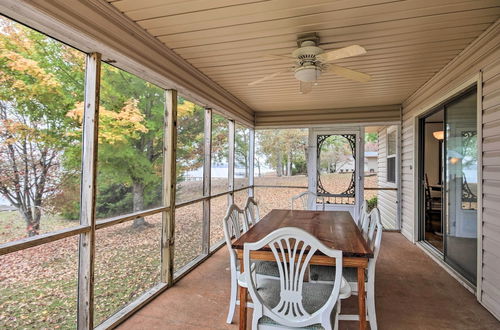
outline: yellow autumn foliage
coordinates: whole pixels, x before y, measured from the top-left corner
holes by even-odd
[[[189,101],[185,100],[182,104],[178,104],[177,113],[178,111],[178,117],[181,117],[179,118],[190,116],[196,109],[196,105],[193,103]]]
[[[98,139],[100,144],[104,143],[115,144],[126,141],[128,139],[136,139],[140,137],[140,133],[145,133],[149,131],[144,124],[144,117],[139,108],[138,107],[138,100],[130,99],[126,101],[124,106],[118,112],[108,110],[101,106],[99,108],[99,135]],[[75,107],[67,113],[68,117],[73,119],[81,124],[83,120],[84,110],[84,103],[80,101]],[[82,133],[71,133],[80,135]]]
[[[53,74],[47,72],[40,67],[36,61],[28,59],[17,53],[12,51],[8,51],[3,49],[1,53],[1,57],[9,60],[7,65],[11,69],[15,71],[29,75],[38,80],[40,83],[49,88],[56,88],[60,86],[60,84],[55,78]],[[24,89],[28,86],[21,81],[15,81],[14,84],[18,89]]]

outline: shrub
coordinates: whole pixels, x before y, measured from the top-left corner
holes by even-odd
[[[376,196],[374,197],[370,198],[372,199],[367,200],[368,208],[368,212],[370,212],[373,208],[377,207],[377,205],[378,201]]]

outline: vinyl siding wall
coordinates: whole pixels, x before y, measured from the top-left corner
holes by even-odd
[[[255,124],[256,128],[303,126],[309,127],[314,126],[320,126],[334,124],[355,124],[400,122],[400,105],[388,105],[386,106],[381,106],[350,108],[328,109],[310,109],[306,111],[281,111],[255,112]]]
[[[385,229],[397,229],[397,218],[398,214],[397,199],[397,191],[391,190],[379,190],[377,194],[378,202],[378,207],[380,211],[382,224]],[[378,183],[378,187],[383,188],[397,188],[396,183],[387,182],[387,134],[388,128],[383,128],[378,133]]]
[[[416,117],[434,105],[443,101],[445,96],[449,95],[468,82],[482,75],[482,85],[479,90],[482,94],[483,155],[482,160],[483,170],[482,247],[482,278],[478,282],[482,289],[478,298],[487,309],[500,319],[500,181],[500,21],[497,21],[482,35],[403,103],[402,134],[402,233],[410,240],[419,240],[416,236],[417,222],[415,194],[417,190],[415,183],[415,158],[418,152],[415,148]]]

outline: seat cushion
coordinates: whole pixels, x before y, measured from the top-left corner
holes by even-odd
[[[264,275],[276,277],[279,277],[279,272],[278,267],[275,261],[254,261],[255,265],[255,269],[256,273],[260,275]]]
[[[312,281],[324,281],[333,282],[335,275],[335,266],[328,266],[310,265],[310,276]],[[343,268],[342,274],[345,279],[349,282],[357,282],[357,268]],[[365,282],[367,282],[366,269],[365,271]]]
[[[306,311],[311,314],[322,308],[330,296],[333,289],[333,285],[329,284],[311,283],[303,282],[303,306]],[[263,279],[259,284],[258,292],[262,299],[268,307],[273,308],[279,303],[280,297],[280,281],[272,279]],[[259,324],[274,325],[278,326],[280,325],[270,318],[264,316],[259,320]],[[300,329],[324,329],[320,324],[315,324],[307,327],[299,328]],[[333,321],[336,314],[336,305],[332,312],[332,319]]]
[[[257,274],[275,277],[279,277],[279,271],[276,262],[272,261],[261,261],[257,260],[252,262],[252,271],[255,271]],[[240,265],[239,262],[236,266],[238,273],[240,270]]]

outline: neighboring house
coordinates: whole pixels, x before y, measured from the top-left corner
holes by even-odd
[[[376,151],[366,151],[364,155],[364,169],[365,173],[377,173],[378,169],[378,152]]]
[[[378,169],[378,152],[374,151],[368,151],[364,153],[364,173],[377,173]],[[354,171],[355,164],[354,160],[351,156],[346,162],[338,166],[336,170],[331,172],[337,173],[350,172]]]

